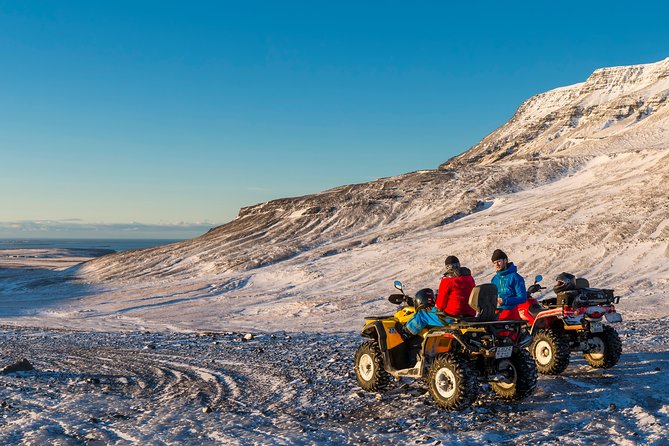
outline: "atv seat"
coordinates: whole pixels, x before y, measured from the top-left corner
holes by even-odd
[[[532,303],[534,304],[530,305],[527,311],[532,317],[536,318],[539,313],[548,309],[544,307],[538,303]]]
[[[478,322],[489,322],[497,320],[497,313],[496,313],[498,293],[495,284],[487,283],[474,287],[472,290],[469,297],[469,306],[478,312],[474,318],[467,318],[467,321]]]
[[[575,281],[575,285],[576,289],[590,288],[589,282],[587,279],[583,278],[576,278]]]

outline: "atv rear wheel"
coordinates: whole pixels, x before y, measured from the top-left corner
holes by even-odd
[[[616,365],[620,358],[622,351],[622,345],[618,334],[613,327],[606,325],[603,328],[603,332],[590,335],[589,344],[594,344],[595,348],[584,354],[585,359],[589,365],[595,368],[610,368]]]
[[[383,359],[378,344],[374,341],[366,341],[358,347],[355,353],[354,362],[357,381],[361,388],[367,391],[383,391],[388,387],[390,380],[390,376],[385,370],[383,366]]]
[[[500,397],[505,400],[519,400],[530,394],[535,389],[537,382],[537,369],[534,361],[528,351],[524,349],[520,349],[516,354],[515,352],[511,358],[501,360],[498,364],[498,372],[507,376],[507,381],[503,382],[492,382],[492,390]]]
[[[557,375],[566,369],[569,363],[570,350],[568,340],[564,337],[552,330],[540,330],[534,337],[533,343],[531,345],[530,350],[531,354],[534,358],[538,372],[547,375]]]
[[[478,398],[478,390],[477,373],[473,366],[465,359],[453,353],[446,353],[437,357],[433,362],[429,370],[429,391],[432,397],[439,407],[449,410],[458,410],[470,405]]]

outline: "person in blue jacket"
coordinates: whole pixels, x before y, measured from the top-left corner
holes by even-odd
[[[446,325],[445,324],[437,313],[439,311],[434,307],[435,303],[434,290],[426,288],[417,292],[414,298],[414,305],[416,312],[412,318],[405,324],[404,329],[407,332],[413,335],[417,335],[426,327],[437,327]]]
[[[498,288],[498,320],[521,320],[517,307],[520,304],[525,303],[527,299],[525,283],[523,277],[518,274],[516,266],[511,262],[508,261],[508,257],[501,249],[496,249],[493,253],[491,260],[496,270],[496,274],[492,279],[492,283]]]

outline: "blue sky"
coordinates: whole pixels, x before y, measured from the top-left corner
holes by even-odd
[[[668,7],[662,2],[527,2],[510,5],[505,2],[335,2],[224,2],[133,1],[0,1],[0,237],[77,236],[91,234],[97,224],[109,234],[147,236],[142,228],[164,227],[167,238],[192,236],[235,217],[240,207],[282,197],[308,194],[336,186],[432,167],[469,148],[507,120],[524,100],[536,93],[583,81],[597,67],[656,62],[669,56]]]

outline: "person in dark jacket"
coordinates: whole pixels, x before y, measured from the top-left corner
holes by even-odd
[[[498,320],[519,320],[520,316],[517,307],[520,304],[524,303],[527,299],[525,283],[523,277],[518,274],[516,266],[508,260],[508,256],[500,249],[496,249],[491,258],[493,264],[496,270],[496,275],[492,278],[492,283],[495,284],[498,290]]]
[[[445,260],[445,272],[441,280],[438,290],[436,302],[436,308],[442,311],[448,315],[459,317],[471,317],[476,315],[476,311],[468,305],[471,290],[475,287],[475,282],[469,269],[465,267],[461,267],[459,259],[455,256],[450,255]]]

